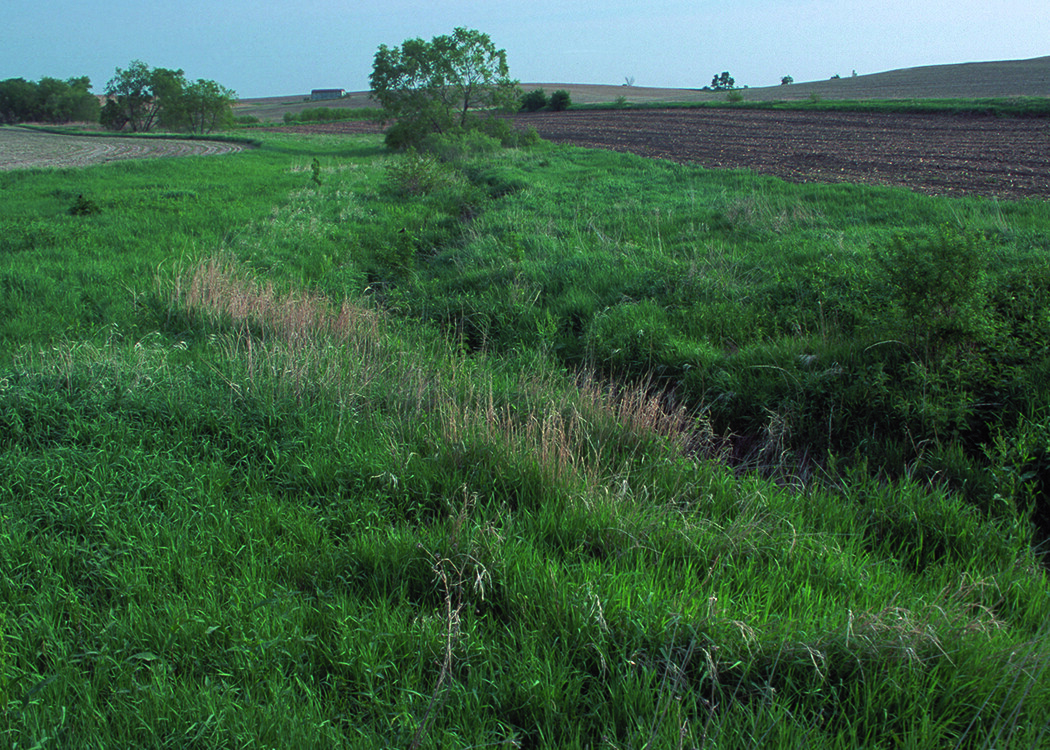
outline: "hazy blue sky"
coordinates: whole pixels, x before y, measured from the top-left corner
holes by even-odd
[[[393,46],[410,37],[431,38],[460,26],[483,30],[507,53],[512,75],[523,82],[621,83],[630,75],[638,86],[701,88],[722,70],[730,70],[738,85],[775,86],[785,74],[800,82],[930,64],[1030,58],[1050,54],[1050,3],[1044,0],[661,0],[628,3],[621,0],[492,0],[481,2],[428,0],[0,0],[0,79],[89,76],[100,94],[116,69],[137,58],[154,67],[183,68],[188,79],[211,78],[247,97],[305,93],[318,87],[366,90],[374,52],[381,42]]]

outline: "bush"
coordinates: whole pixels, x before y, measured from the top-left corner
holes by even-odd
[[[549,106],[552,111],[565,111],[571,104],[571,98],[569,92],[565,90],[557,90],[551,96]]]
[[[884,273],[892,305],[901,316],[902,336],[912,339],[913,343],[926,345],[929,354],[951,341],[982,340],[992,331],[985,287],[985,277],[978,236],[962,234],[946,225],[932,236],[894,238],[887,249],[876,257]]]
[[[392,150],[401,151],[416,147],[421,144],[428,135],[432,132],[428,125],[419,120],[399,120],[387,130],[385,137],[385,145]]]
[[[433,155],[416,153],[415,151],[409,151],[403,156],[392,161],[387,167],[388,184],[395,195],[404,196],[427,195],[453,178],[448,166],[442,165]]]
[[[533,112],[538,111],[548,106],[548,99],[543,89],[536,89],[525,95],[522,100],[521,107],[521,111]]]
[[[69,210],[70,215],[78,216],[93,215],[101,212],[100,207],[92,200],[80,194],[77,197]]]
[[[424,139],[421,145],[421,151],[432,155],[442,162],[454,162],[476,156],[496,153],[503,146],[499,140],[479,130],[467,130],[450,133],[432,133]]]

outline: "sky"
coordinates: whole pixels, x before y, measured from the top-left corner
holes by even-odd
[[[183,69],[188,80],[211,79],[247,98],[304,94],[315,88],[367,89],[374,53],[380,44],[395,46],[409,38],[430,39],[460,26],[480,30],[506,51],[512,77],[524,83],[624,84],[630,77],[636,86],[700,88],[722,71],[729,71],[739,86],[772,86],[788,74],[798,83],[923,65],[1022,59],[1050,55],[1050,3],[1040,0],[654,0],[647,3],[616,0],[451,0],[0,0],[0,79],[90,76],[94,93],[102,93],[115,71],[138,59],[153,67]]]

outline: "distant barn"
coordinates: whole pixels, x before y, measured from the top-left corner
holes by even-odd
[[[345,89],[314,89],[311,93],[311,100],[313,101],[339,99],[343,97],[345,93]]]

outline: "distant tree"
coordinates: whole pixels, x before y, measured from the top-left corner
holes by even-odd
[[[711,88],[716,91],[725,91],[732,90],[735,86],[735,81],[730,75],[728,71],[724,71],[719,75],[715,75],[712,80]]]
[[[630,87],[634,86],[635,80],[635,76],[626,76],[624,86]]]
[[[98,99],[90,92],[91,86],[90,78],[85,76],[64,81],[47,78],[41,79],[38,85],[38,94],[43,121],[56,123],[73,122],[98,122],[100,110]]]
[[[37,104],[37,89],[35,84],[29,82],[22,78],[14,78],[0,82],[0,122],[7,124],[13,124],[32,120]]]
[[[793,76],[787,75],[782,77],[781,81],[781,85],[791,85],[794,81]]]
[[[116,104],[106,112],[106,120],[111,127],[119,123],[128,124],[135,133],[148,131],[161,122],[170,127],[183,125],[185,121],[180,99],[185,83],[183,71],[160,68],[151,68],[142,61],[134,60],[125,71],[117,67],[115,75],[107,84],[105,95]]]
[[[101,121],[104,126],[116,130],[129,126],[134,132],[146,132],[158,126],[168,130],[186,130],[199,133],[208,133],[232,123],[232,106],[236,93],[210,80],[199,79],[193,83],[188,83],[182,69],[151,68],[141,61],[135,60],[124,70],[118,68],[114,77],[106,86],[107,101],[101,112]]]
[[[197,133],[208,133],[227,126],[232,122],[232,105],[236,97],[235,92],[220,85],[213,81],[199,79],[195,83],[187,85],[182,93],[184,114],[190,130]]]
[[[557,90],[551,95],[549,107],[553,111],[562,111],[567,109],[571,104],[571,97],[568,91],[564,90]]]
[[[548,106],[548,99],[543,89],[536,89],[525,95],[522,99],[521,110],[529,112],[536,112]]]
[[[72,78],[67,81],[46,77],[35,83],[20,79],[9,79],[0,83],[0,122],[11,123],[34,121],[60,123],[75,121],[96,122],[99,116],[99,106],[97,98],[90,93],[91,83],[88,77]]]
[[[434,37],[430,42],[412,38],[393,48],[381,44],[376,53],[370,83],[372,97],[382,106],[385,118],[396,120],[396,139],[388,132],[388,144],[409,145],[431,133],[467,128],[472,110],[499,108],[515,109],[521,100],[517,81],[510,79],[505,50],[496,48],[486,33],[459,27],[452,34]]]

